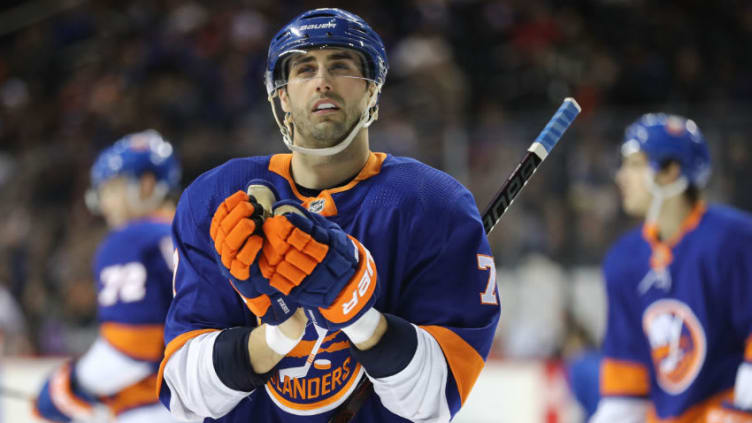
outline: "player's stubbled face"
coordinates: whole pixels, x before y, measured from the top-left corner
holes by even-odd
[[[359,118],[368,101],[368,82],[363,79],[360,56],[356,52],[346,49],[321,49],[299,54],[289,59],[288,86],[280,94],[283,111],[291,113],[295,129],[294,144],[306,147],[322,148],[334,145],[346,137]]]
[[[616,175],[616,181],[621,191],[623,208],[627,214],[637,217],[644,217],[649,207],[651,199],[651,195],[647,185],[650,170],[648,160],[644,153],[636,152],[625,156],[619,169]]]

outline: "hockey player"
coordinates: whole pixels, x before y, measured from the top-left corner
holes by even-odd
[[[591,423],[650,422],[698,422],[735,423],[752,422],[752,246],[752,216],[722,205],[707,207],[702,192],[710,173],[710,158],[705,141],[695,122],[678,116],[648,113],[628,127],[622,148],[623,162],[616,177],[626,213],[646,219],[642,228],[631,231],[616,243],[605,259],[604,268],[608,299],[608,325],[603,347],[600,384],[601,400]]]
[[[297,16],[274,37],[269,48],[266,84],[272,109],[291,154],[235,159],[200,176],[187,188],[179,202],[172,231],[179,257],[175,276],[176,295],[166,319],[167,349],[160,370],[160,398],[177,418],[207,417],[220,422],[447,422],[461,408],[480,372],[490,348],[500,312],[493,260],[473,196],[452,177],[412,159],[370,152],[367,128],[376,118],[380,90],[387,73],[387,59],[381,39],[360,17],[339,9],[315,9]],[[266,186],[278,201],[273,218],[261,209],[262,199],[245,193],[247,185]]]
[[[178,188],[180,168],[172,147],[155,131],[150,130],[125,136],[100,154],[91,169],[91,188],[87,194],[87,203],[94,211],[102,214],[111,230],[99,247],[94,260],[94,272],[97,288],[99,337],[82,357],[65,363],[46,380],[35,403],[36,415],[55,422],[90,421],[102,411],[114,417],[117,423],[174,422],[174,418],[158,401],[155,391],[158,366],[164,351],[163,335],[165,318],[172,295],[172,273],[173,249],[170,237],[170,222],[175,209],[167,195]]]

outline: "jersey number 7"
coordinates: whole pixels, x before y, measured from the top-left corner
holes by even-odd
[[[498,305],[497,297],[495,293],[497,285],[496,280],[496,272],[494,259],[492,256],[481,254],[477,254],[478,269],[482,270],[489,269],[489,276],[485,291],[480,294],[481,303],[489,305]]]

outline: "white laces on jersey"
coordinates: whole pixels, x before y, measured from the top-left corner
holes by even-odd
[[[638,291],[640,294],[644,294],[653,287],[660,289],[662,289],[667,292],[671,289],[672,279],[668,268],[661,268],[657,269],[651,269],[645,276],[638,285]]]

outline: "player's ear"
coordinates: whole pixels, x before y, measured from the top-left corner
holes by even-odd
[[[278,95],[280,100],[280,104],[283,111],[286,113],[290,112],[289,101],[288,93],[287,92],[286,88],[283,87],[278,89]]]
[[[143,199],[149,198],[153,195],[157,181],[155,175],[149,172],[143,173],[139,179],[140,190],[139,191],[140,198]]]

